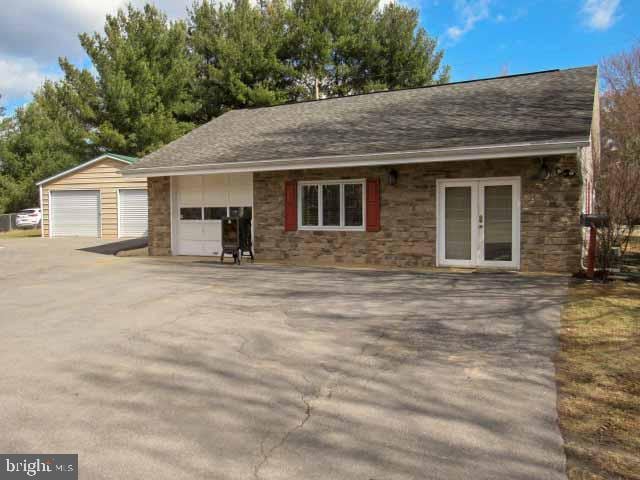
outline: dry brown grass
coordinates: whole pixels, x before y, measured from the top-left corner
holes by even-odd
[[[560,352],[557,357],[557,373],[559,390],[558,409],[567,457],[567,472],[570,480],[585,479],[640,479],[640,284],[617,282],[606,285],[578,284],[572,286],[568,303],[563,312]]]
[[[0,232],[0,239],[11,238],[39,237],[41,236],[41,232],[39,228],[34,229],[19,229],[13,230],[6,232]]]

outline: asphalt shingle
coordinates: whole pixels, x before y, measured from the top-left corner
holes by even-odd
[[[558,70],[506,77],[289,104],[271,107],[235,110],[218,117],[127,167],[129,171],[161,167],[213,166],[224,163],[347,155],[360,155],[441,148],[568,140],[583,140],[589,138],[598,68],[592,66],[565,70]]]

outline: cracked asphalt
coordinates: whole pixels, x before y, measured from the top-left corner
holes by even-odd
[[[94,252],[98,241],[30,239],[0,240],[0,363],[4,368],[0,380],[0,451],[22,453],[78,453],[80,479],[148,478],[159,479],[351,479],[374,480],[433,479],[564,479],[565,459],[557,423],[553,356],[556,349],[560,308],[566,297],[567,279],[504,274],[434,273],[303,268],[264,265],[222,266],[204,259],[119,258]]]

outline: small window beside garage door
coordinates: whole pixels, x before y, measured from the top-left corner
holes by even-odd
[[[96,190],[60,190],[50,192],[51,198],[50,211],[51,209],[51,236],[57,237],[70,236],[100,237],[100,193]]]
[[[143,189],[120,189],[118,192],[118,217],[119,237],[142,237],[147,235],[148,231],[148,202],[147,191]]]

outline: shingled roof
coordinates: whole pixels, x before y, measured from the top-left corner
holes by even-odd
[[[565,70],[556,70],[488,79],[288,104],[278,106],[237,110],[226,113],[152,153],[125,169],[127,173],[164,170],[168,168],[214,170],[219,166],[272,160],[334,158],[437,149],[526,143],[531,144],[589,139],[598,69],[592,66]]]

